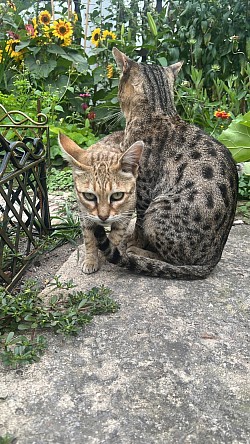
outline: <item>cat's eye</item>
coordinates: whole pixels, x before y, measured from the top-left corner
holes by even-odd
[[[85,192],[87,193],[82,193],[84,198],[89,201],[96,201],[97,199],[95,195],[96,194]]]
[[[111,196],[110,200],[113,201],[117,201],[121,200],[124,196],[124,193],[122,192],[115,192],[117,193],[113,193]]]

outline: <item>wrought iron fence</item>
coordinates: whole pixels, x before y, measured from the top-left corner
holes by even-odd
[[[34,257],[42,243],[42,236],[48,233],[51,228],[46,181],[46,159],[49,152],[49,130],[47,118],[44,114],[38,114],[38,121],[35,121],[20,111],[8,111],[0,104],[0,285],[4,286],[9,290],[14,287],[29,264],[30,260]]]

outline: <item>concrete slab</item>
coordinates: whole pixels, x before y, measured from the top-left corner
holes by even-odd
[[[211,276],[203,281],[178,281],[138,276],[106,263],[97,274],[87,276],[80,273],[75,251],[58,272],[65,279],[72,278],[79,289],[89,289],[93,286],[104,284],[112,289],[113,297],[121,303],[120,311],[112,315],[96,317],[78,337],[66,339],[60,336],[48,335],[49,348],[40,362],[20,370],[11,371],[1,368],[0,381],[0,436],[8,432],[17,437],[20,444],[109,444],[228,443],[237,444],[250,443],[250,389],[249,350],[250,226],[235,226],[232,230],[221,261]]]

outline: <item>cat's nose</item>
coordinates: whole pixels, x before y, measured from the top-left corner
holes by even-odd
[[[104,222],[105,221],[108,219],[109,215],[99,215],[101,214],[98,215],[99,219],[100,219]]]

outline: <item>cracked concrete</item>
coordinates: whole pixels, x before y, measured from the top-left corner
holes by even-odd
[[[16,370],[8,370],[1,367],[0,378],[0,437],[7,433],[16,437],[18,444],[145,444],[197,443],[241,444],[250,442],[249,305],[250,272],[249,268],[250,246],[250,226],[234,226],[232,230],[221,261],[210,277],[202,281],[178,281],[138,276],[106,263],[98,273],[87,276],[80,273],[77,261],[77,252],[74,252],[58,272],[64,280],[72,278],[78,289],[87,290],[94,286],[104,284],[112,289],[112,296],[122,305],[116,314],[96,317],[76,338],[48,335],[49,348],[39,363]]]

